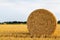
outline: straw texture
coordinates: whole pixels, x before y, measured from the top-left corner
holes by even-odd
[[[37,36],[46,35],[51,35],[53,32],[54,34],[54,32],[56,28],[56,19],[54,15],[52,15],[54,14],[49,11],[44,9],[38,9],[34,11],[29,15],[29,16],[27,20],[27,26],[29,27],[27,27],[31,35]]]

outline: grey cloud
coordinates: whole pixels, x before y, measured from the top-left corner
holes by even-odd
[[[42,1],[44,0],[40,1],[42,0],[38,1],[39,0],[36,1],[32,0],[34,1],[28,0],[1,0],[3,1],[0,0],[0,2],[4,3],[7,3],[3,5],[0,5],[0,22],[5,21],[14,21],[12,20],[21,21],[26,21],[28,17],[28,16],[30,13],[32,11],[37,8],[41,8],[41,7],[49,9],[53,12],[54,12],[54,13],[59,21],[60,17],[60,14],[58,14],[60,9],[58,8],[60,8],[59,3],[58,1],[53,2],[55,1]],[[2,3],[0,3],[0,4],[1,4]],[[17,3],[19,4],[16,4]],[[57,14],[57,12],[58,12],[58,13]]]

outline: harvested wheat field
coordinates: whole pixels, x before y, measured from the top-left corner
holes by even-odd
[[[0,40],[60,40],[60,24],[57,24],[57,25],[56,29],[54,33],[51,37],[45,37],[47,36],[42,37],[44,36],[40,37],[35,37],[31,36],[27,28],[27,25],[25,24],[15,24],[11,25],[13,24],[7,24],[9,25],[6,24],[2,24],[4,25],[0,25]]]

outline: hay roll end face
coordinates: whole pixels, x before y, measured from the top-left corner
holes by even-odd
[[[48,35],[52,35],[54,32],[56,28],[56,24],[57,24],[55,16],[53,15],[54,14],[49,11],[45,9],[36,9],[38,10],[34,10],[29,16],[27,20],[27,26],[30,33],[30,34],[34,36],[35,34],[35,36]]]

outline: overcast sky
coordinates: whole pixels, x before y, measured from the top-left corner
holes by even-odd
[[[55,0],[57,1],[53,0],[54,1],[50,0],[45,0],[47,1],[41,0],[0,0],[0,22],[9,21],[27,21],[27,19],[29,15],[33,10],[43,8],[49,10],[53,13],[54,13],[55,17],[56,15],[57,20],[60,20],[60,0]]]

